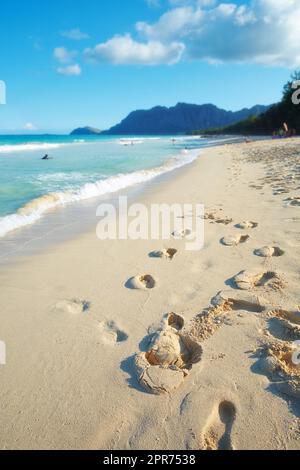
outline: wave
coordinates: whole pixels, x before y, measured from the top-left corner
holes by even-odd
[[[141,144],[145,143],[143,139],[133,138],[123,138],[125,139],[120,139],[118,143],[120,144],[118,145],[127,146]]]
[[[226,137],[217,139],[209,140],[206,143],[207,145],[216,144],[234,141],[242,140],[241,137]]]
[[[170,138],[171,141],[182,141],[199,140],[200,138],[200,136],[175,136]]]
[[[60,143],[28,143],[26,144],[8,144],[0,145],[0,153],[6,153],[17,152],[26,151],[43,150],[54,149],[62,147],[68,144]]]
[[[138,137],[126,138],[128,137],[119,139],[118,143],[121,145],[126,146],[139,144],[143,144],[146,141],[158,141],[162,139],[159,137]]]
[[[147,182],[160,175],[167,173],[191,163],[198,157],[200,150],[183,151],[180,155],[169,160],[162,166],[147,170],[142,170],[130,173],[120,174],[95,182],[86,183],[76,190],[60,191],[46,194],[28,202],[15,213],[0,218],[0,237],[3,237],[13,230],[30,225],[37,221],[48,211],[57,207],[76,202],[116,192],[138,184]]]

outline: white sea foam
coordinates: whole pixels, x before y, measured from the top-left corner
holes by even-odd
[[[128,146],[132,145],[143,144],[144,142],[144,140],[143,139],[135,138],[122,138],[124,139],[120,139],[118,143],[123,146]]]
[[[17,144],[9,145],[0,145],[0,153],[25,152],[24,151],[46,150],[59,148],[64,146],[68,144],[60,143],[40,143],[36,142],[38,143]]]
[[[182,141],[199,140],[200,138],[200,136],[175,136],[177,137],[173,137],[169,140],[174,141]]]
[[[86,183],[76,190],[60,191],[46,194],[29,202],[13,214],[2,217],[0,217],[0,238],[14,230],[31,224],[40,219],[45,213],[51,209],[71,203],[107,194],[113,193],[137,184],[146,182],[158,176],[169,172],[191,163],[199,156],[200,149],[188,151],[184,151],[178,156],[171,159],[162,166],[147,170],[136,171],[132,173],[120,174],[95,182]]]
[[[206,143],[207,145],[223,143],[239,140],[241,140],[241,138],[239,137],[227,137],[229,138],[223,137],[225,138],[216,139],[207,141]]]
[[[121,145],[126,146],[133,145],[142,144],[148,141],[158,141],[162,139],[159,137],[138,137],[126,138],[128,137],[119,139],[118,143]]]

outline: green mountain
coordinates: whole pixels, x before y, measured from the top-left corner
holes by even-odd
[[[237,123],[232,125],[215,128],[200,129],[191,133],[194,134],[201,134],[205,133],[210,134],[233,134],[256,135],[271,135],[274,133],[281,133],[284,129],[285,125],[287,125],[289,134],[300,134],[300,104],[295,104],[292,97],[300,99],[300,87],[298,91],[293,87],[293,83],[298,80],[300,80],[300,71],[294,73],[288,83],[284,86],[282,100],[278,103],[272,106],[265,112],[258,116],[252,116]]]
[[[138,110],[131,113],[120,123],[108,130],[103,132],[103,134],[110,135],[141,135],[146,134],[150,135],[165,134],[177,134],[190,132],[194,129],[202,129],[212,127],[220,127],[232,124],[254,115],[258,115],[267,109],[267,107],[258,105],[250,109],[245,109],[235,112],[223,110],[211,104],[197,105],[193,104],[179,103],[175,106],[170,108],[159,106],[153,108],[149,110]]]
[[[86,127],[80,128],[78,128],[72,131],[70,135],[98,135],[102,133],[101,130],[87,126]]]

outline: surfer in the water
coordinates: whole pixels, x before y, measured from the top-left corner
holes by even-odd
[[[43,158],[42,156],[42,160],[47,160],[51,159],[47,153]]]

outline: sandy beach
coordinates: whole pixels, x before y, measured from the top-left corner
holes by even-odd
[[[1,387],[0,412],[0,445],[2,449],[187,449],[200,450],[235,449],[300,449],[300,372],[293,360],[293,342],[300,339],[299,282],[300,238],[300,139],[285,139],[220,146],[205,150],[195,162],[179,171],[172,177],[140,194],[137,200],[149,206],[154,203],[205,204],[205,245],[201,251],[185,251],[185,238],[166,241],[98,240],[94,230],[46,249],[0,270],[0,338],[7,346],[7,364],[0,367]],[[155,251],[162,251],[162,257],[150,256]],[[132,277],[136,288],[129,288]]]

